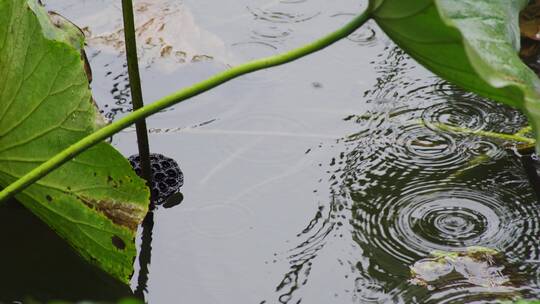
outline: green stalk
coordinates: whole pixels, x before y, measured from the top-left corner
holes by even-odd
[[[134,111],[144,107],[139,71],[137,51],[133,9],[132,0],[122,0],[122,7],[124,26],[124,32],[126,48],[126,52],[128,67],[128,71],[133,109]],[[152,176],[150,160],[150,153],[148,135],[146,123],[147,122],[143,119],[136,121],[136,127],[137,141],[141,167],[142,175],[149,187],[151,187],[152,181]]]
[[[522,136],[528,133],[532,132],[532,128],[531,126],[527,126],[525,127],[524,127],[516,133],[515,134],[515,135],[520,136]]]
[[[141,120],[166,108],[207,91],[239,76],[256,71],[288,63],[325,48],[351,34],[368,20],[370,16],[370,9],[366,10],[341,28],[311,43],[284,53],[248,62],[217,74],[205,80],[176,92],[138,110],[85,137],[67,148],[14,182],[0,192],[0,203],[16,194],[81,153],[131,125],[135,122]]]
[[[454,126],[446,124],[440,123],[432,123],[432,125],[441,130],[451,132],[463,134],[469,134],[498,139],[505,140],[520,142],[530,144],[534,144],[536,140],[531,138],[525,137],[517,134],[508,134],[479,130],[474,130],[462,127]]]

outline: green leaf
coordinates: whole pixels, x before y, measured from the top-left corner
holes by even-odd
[[[518,53],[520,46],[519,13],[527,4],[529,0],[418,0],[414,1],[392,0],[370,0],[373,17],[380,26],[398,45],[419,62],[438,75],[468,90],[521,110],[527,115],[535,131],[538,152],[540,150],[540,80],[519,58]]]
[[[0,0],[0,186],[4,187],[69,146],[102,126],[103,120],[94,105],[81,53],[83,38],[79,30],[68,22],[56,16],[53,21],[36,0]],[[67,163],[17,195],[17,199],[49,225],[64,238],[86,259],[93,262],[115,277],[127,283],[133,271],[133,261],[136,255],[134,240],[137,227],[147,213],[149,194],[144,182],[136,176],[125,158],[107,143],[100,143]]]

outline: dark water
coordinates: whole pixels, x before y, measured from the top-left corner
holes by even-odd
[[[140,236],[143,269],[137,264],[131,287],[152,303],[377,303],[492,303],[495,299],[540,298],[540,228],[538,202],[526,176],[518,154],[507,143],[487,138],[442,132],[433,126],[438,122],[457,124],[476,130],[514,133],[526,124],[524,117],[514,110],[499,106],[453,87],[422,68],[391,43],[372,22],[352,36],[326,50],[288,65],[242,77],[149,119],[152,152],[161,153],[178,160],[185,174],[184,201],[173,208],[157,208]],[[147,103],[230,66],[250,59],[281,52],[310,41],[347,21],[363,7],[356,1],[301,0],[297,1],[185,1],[159,0],[140,6],[140,14],[157,16],[142,35],[144,44],[140,51],[144,92]],[[44,300],[53,298],[114,300],[131,292],[78,259],[69,248],[25,211],[10,205],[0,213],[6,218],[0,233],[4,250],[0,254],[3,269],[10,269],[0,285],[0,300],[10,301],[30,296]],[[115,33],[120,23],[119,3],[101,0],[83,1],[47,0],[46,4],[87,29],[91,37],[87,51],[93,70],[93,93],[105,116],[112,120],[130,110],[126,68]],[[432,288],[411,284],[410,267],[436,250],[460,252],[471,246],[483,246],[499,251],[506,262],[497,269],[513,280],[504,286],[481,286],[463,278],[448,280]],[[135,153],[135,132],[129,129],[111,140],[126,156]],[[169,32],[156,33],[162,23]],[[477,161],[481,155],[490,156],[481,162]]]

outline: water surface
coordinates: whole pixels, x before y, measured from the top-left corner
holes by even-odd
[[[539,297],[539,217],[537,203],[517,155],[506,143],[485,138],[445,133],[432,127],[435,122],[458,124],[477,130],[515,132],[526,124],[524,117],[514,110],[499,106],[453,87],[419,66],[386,38],[371,21],[347,39],[323,51],[287,65],[245,76],[151,117],[149,121],[151,150],[176,159],[184,170],[183,203],[173,208],[158,208],[153,215],[153,230],[140,233],[139,246],[145,239],[143,269],[137,264],[131,288],[140,291],[149,303],[242,303],[487,303],[496,298]],[[245,60],[282,52],[312,40],[350,20],[366,3],[355,1],[300,0],[296,1],[186,1],[138,1],[139,24],[144,24],[140,54],[144,96],[147,103]],[[93,92],[103,114],[112,121],[130,110],[126,67],[122,52],[119,3],[102,0],[84,1],[46,0],[47,7],[65,15],[84,28],[89,36],[87,52],[93,72]],[[409,267],[435,250],[461,251],[470,246],[484,246],[500,251],[508,262],[501,270],[520,279],[501,289],[471,284],[468,280],[452,280],[433,290],[411,284]],[[39,282],[0,285],[0,295],[8,294],[6,301],[31,296],[40,299],[115,299],[127,293],[121,286],[90,284],[93,293],[75,288],[66,294],[48,279],[51,271],[71,277],[86,277],[91,268],[80,261],[80,275],[70,275],[72,266],[67,262],[50,270],[20,270],[25,275],[35,277]],[[136,153],[134,130],[128,129],[111,140],[126,156]],[[2,258],[12,264],[25,264],[25,250],[5,235],[5,244],[20,256]],[[63,243],[54,241],[57,245],[45,247],[48,253],[66,252]],[[19,214],[29,221],[30,215],[13,207],[6,212]],[[487,161],[470,163],[480,155],[488,155]]]

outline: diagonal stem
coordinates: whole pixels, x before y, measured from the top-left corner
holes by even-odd
[[[185,88],[131,113],[120,119],[85,137],[67,148],[14,182],[0,192],[0,203],[16,194],[81,153],[131,125],[135,122],[141,120],[166,108],[207,91],[224,83],[245,74],[280,65],[293,61],[315,52],[323,49],[348,36],[365,23],[370,17],[370,9],[366,10],[351,21],[339,29],[311,43],[284,53],[248,62],[229,69],[200,82]]]

